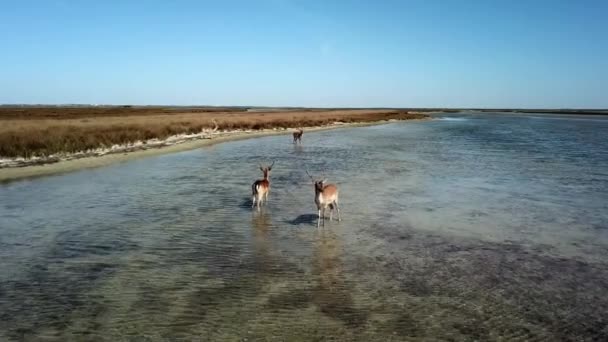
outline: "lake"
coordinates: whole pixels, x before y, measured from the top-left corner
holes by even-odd
[[[324,340],[374,341],[433,340],[582,340],[608,340],[608,117],[531,114],[511,115],[467,113],[435,115],[435,120],[304,133],[302,145],[292,145],[290,136],[275,136],[225,143],[196,150],[136,160],[96,169],[0,185],[0,340],[144,340],[301,341]],[[317,229],[314,190],[305,170],[339,185],[342,222],[327,222],[325,228]],[[251,209],[251,183],[262,176],[257,164],[274,162],[268,206],[259,211]]]

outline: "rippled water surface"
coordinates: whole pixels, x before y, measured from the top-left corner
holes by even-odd
[[[525,115],[447,115],[431,122],[403,123],[304,134],[302,146],[294,146],[286,135],[219,144],[212,147],[124,163],[97,169],[0,185],[0,340],[226,340],[312,341],[326,339],[368,341],[439,340],[608,340],[608,117]],[[343,220],[317,230],[312,186],[304,173],[306,168],[339,184]],[[261,175],[256,163],[275,160],[269,205],[259,212],[250,210],[250,184]]]

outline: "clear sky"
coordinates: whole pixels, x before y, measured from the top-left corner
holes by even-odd
[[[305,0],[187,1],[0,0],[0,103],[48,103],[226,105],[385,107],[465,107],[608,108],[608,1],[539,1],[480,0],[410,1]]]

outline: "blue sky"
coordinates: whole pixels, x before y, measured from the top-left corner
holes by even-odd
[[[467,107],[608,108],[608,1],[449,1],[307,1],[285,0],[215,1],[144,1],[0,0],[0,103],[52,103],[228,105],[383,107]]]

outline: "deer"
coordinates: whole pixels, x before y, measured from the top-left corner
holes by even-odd
[[[293,142],[294,144],[298,142],[298,140],[301,144],[301,141],[303,133],[303,129],[301,128],[300,128],[295,132],[293,132]]]
[[[318,215],[317,228],[319,228],[322,220],[323,228],[325,225],[325,211],[329,206],[330,212],[330,221],[332,221],[332,216],[333,210],[337,210],[338,221],[341,221],[340,209],[338,205],[339,193],[338,187],[334,184],[327,184],[327,179],[317,180],[309,174],[307,170],[306,171],[307,175],[309,176],[314,186],[315,194],[315,201],[318,211]]]
[[[260,169],[263,174],[263,179],[259,179],[255,181],[252,185],[252,208],[257,205],[258,211],[262,202],[266,203],[268,198],[268,194],[270,189],[270,183],[269,179],[270,173],[274,164],[274,160],[270,166],[265,167],[259,164]]]

